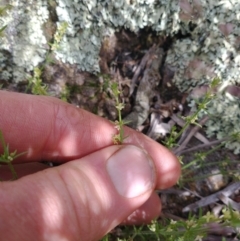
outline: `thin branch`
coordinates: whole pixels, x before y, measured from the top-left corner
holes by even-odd
[[[187,122],[175,114],[174,113],[171,117],[173,121],[174,121],[181,127],[183,127],[185,124]],[[201,134],[197,132],[194,136],[199,140],[204,143],[209,143],[209,140],[207,139]]]
[[[177,152],[174,151],[175,156],[176,155],[179,155],[180,157],[180,155],[195,151],[199,150],[203,148],[209,147],[214,145],[222,143],[224,141],[230,140],[230,138],[228,137],[226,138],[221,138],[223,139],[213,141],[206,144],[201,144],[191,148],[187,149]]]
[[[184,149],[191,139],[200,129],[202,125],[204,125],[209,118],[210,117],[206,116],[204,117],[200,120],[199,125],[196,125],[192,128],[191,128],[189,133],[185,139],[181,144],[175,151],[175,153],[177,153]]]
[[[235,190],[240,189],[240,182],[237,182],[230,185],[229,185],[225,188],[224,189],[217,192],[213,194],[203,198],[200,200],[187,206],[181,211],[186,212],[187,212],[195,210],[201,207],[203,207],[216,202],[219,200],[222,194],[227,197],[231,195],[231,194],[235,192]]]

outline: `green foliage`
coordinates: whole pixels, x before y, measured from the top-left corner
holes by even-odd
[[[6,25],[1,28],[0,29],[0,36],[2,36],[3,32],[7,26]]]
[[[0,141],[2,145],[3,149],[3,154],[0,155],[0,165],[3,164],[7,164],[12,174],[12,178],[13,180],[17,179],[17,174],[12,164],[12,161],[17,158],[25,154],[27,152],[25,152],[18,154],[17,155],[17,150],[13,151],[15,152],[10,152],[9,149],[9,144],[6,144],[2,131],[0,129]]]
[[[28,85],[28,88],[32,88],[31,89],[32,94],[37,95],[48,95],[47,91],[47,87],[42,81],[41,74],[42,76],[42,70],[40,68],[36,67],[35,67],[33,72],[33,76],[27,80],[29,81]]]
[[[119,120],[115,121],[115,127],[118,131],[118,134],[114,135],[113,138],[113,143],[116,144],[122,144],[123,142],[127,137],[124,136],[124,131],[123,126],[127,123],[122,120],[122,116],[121,111],[122,111],[124,107],[124,103],[120,102],[119,97],[120,92],[118,88],[118,83],[114,82],[111,86],[111,89],[116,102],[116,107],[118,114],[118,119]]]
[[[56,32],[54,36],[54,39],[53,44],[50,44],[52,52],[53,51],[55,51],[59,49],[60,48],[60,44],[66,32],[68,27],[68,23],[67,22],[63,22],[59,24]]]
[[[35,67],[33,70],[33,76],[29,78],[28,79],[29,83],[28,84],[28,88],[26,89],[31,89],[32,94],[39,95],[49,95],[47,91],[47,85],[43,83],[42,78],[42,73],[44,69],[47,64],[51,64],[53,61],[51,57],[50,56],[52,51],[53,51],[59,48],[59,45],[63,37],[67,30],[68,25],[65,21],[58,26],[58,27],[56,32],[54,36],[53,43],[49,43],[50,48],[46,56],[45,62],[43,63],[41,67]],[[61,99],[67,101],[67,94],[68,96],[67,89],[66,88],[66,92],[62,93]]]
[[[65,85],[62,92],[61,91],[60,99],[64,101],[64,102],[68,102],[68,99],[70,95],[70,87],[69,89],[67,85]]]
[[[118,228],[115,234],[114,231],[110,234],[106,235],[103,240],[111,240],[126,241],[137,240],[146,241],[150,240],[173,241],[189,241],[187,240],[199,241],[203,240],[207,235],[212,225],[218,226],[220,228],[228,226],[235,227],[239,227],[240,223],[240,214],[238,211],[234,211],[231,207],[225,207],[222,212],[222,215],[217,217],[212,213],[208,211],[204,216],[200,211],[199,215],[191,215],[185,220],[167,220],[153,221],[150,225],[146,225],[139,227],[130,227]],[[240,133],[235,133],[227,137],[218,145],[208,151],[200,151],[196,153],[194,158],[190,163],[186,164],[181,163],[183,174],[179,181],[179,186],[183,186],[185,182],[194,181],[193,179],[188,179],[188,173],[191,173],[190,167],[194,166],[198,168],[209,165],[219,165],[220,172],[224,175],[230,175],[239,181],[239,174],[233,172],[229,174],[226,170],[227,160],[223,160],[216,163],[206,163],[206,157],[224,146],[227,141],[239,140]],[[211,83],[208,92],[200,100],[196,101],[197,105],[196,111],[190,116],[185,118],[186,123],[179,132],[174,125],[166,142],[167,147],[171,148],[176,146],[178,140],[184,131],[191,125],[198,125],[197,121],[199,116],[199,113],[203,111],[207,113],[209,104],[216,98],[216,92],[214,91],[220,83],[219,78],[214,78]],[[119,100],[119,95],[118,84],[114,83],[111,87],[116,100],[116,107],[120,116],[121,115],[121,111],[124,106]],[[116,123],[118,129],[122,129],[122,121],[121,117]],[[120,132],[116,137],[117,143],[120,143],[119,139],[124,136]],[[196,177],[202,180],[204,177]],[[234,163],[230,159],[229,162]],[[212,174],[217,175],[218,173]]]
[[[218,78],[214,78],[211,83],[210,86],[210,87],[207,92],[201,100],[196,100],[197,110],[191,115],[187,117],[183,117],[183,120],[184,118],[186,122],[179,132],[178,133],[175,126],[174,126],[171,131],[170,136],[166,142],[163,143],[169,148],[174,148],[172,147],[176,146],[177,140],[190,125],[199,125],[197,122],[200,113],[207,110],[208,105],[215,97],[214,89],[220,84],[220,79]]]
[[[177,220],[177,221],[166,219],[157,221],[157,220],[152,221],[149,225],[137,227],[124,227],[118,229],[121,229],[117,231],[118,236],[116,239],[114,232],[105,236],[102,241],[108,240],[129,241],[133,240],[150,241],[148,240],[157,241],[202,241],[207,235],[208,231],[213,227],[220,229],[231,226],[232,227],[239,227],[240,223],[240,211],[234,211],[231,207],[227,207],[223,209],[221,216],[217,217],[209,211],[204,216],[200,213],[197,215],[189,215],[188,220]]]
[[[6,15],[8,10],[12,9],[12,5],[8,4],[2,7],[0,7],[0,16],[2,16]]]

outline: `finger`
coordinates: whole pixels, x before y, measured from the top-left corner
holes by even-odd
[[[112,137],[117,131],[112,123],[107,120],[63,102],[55,98],[49,97],[35,96],[23,94],[0,91],[0,129],[3,131],[6,142],[11,143],[10,150],[18,150],[18,152],[28,151],[20,160],[37,161],[42,160],[57,161],[62,162],[79,158],[113,144]],[[159,178],[157,183],[157,187],[162,189],[174,185],[180,176],[180,164],[174,155],[164,147],[142,134],[126,127],[125,134],[128,138],[124,142],[128,144],[133,144],[143,148],[149,153],[155,162]]]
[[[153,220],[160,216],[161,208],[161,204],[159,196],[155,193],[153,193],[147,201],[130,215],[127,219],[122,222],[121,224],[132,225],[137,225],[148,224]],[[17,164],[13,166],[17,174],[18,178],[19,178],[44,170],[48,168],[52,168],[45,164],[39,163],[25,163],[21,164]],[[0,171],[0,175],[1,181],[8,181],[12,179],[12,174],[10,171],[8,166],[1,166]]]
[[[148,200],[140,207],[130,215],[129,215],[127,219],[122,222],[121,224],[126,225],[140,225],[147,224],[151,223],[151,221],[159,217],[161,212],[161,208],[162,208],[159,196],[158,197],[157,193],[152,193],[152,194]]]
[[[57,167],[48,169],[22,178],[14,182],[2,182],[0,188],[1,195],[0,204],[1,207],[0,212],[1,219],[0,232],[4,234],[4,240],[98,240],[106,233],[117,225],[145,202],[150,196],[154,188],[156,179],[154,165],[150,157],[142,150],[134,146],[114,146],[108,147],[84,157],[80,160],[72,161],[64,164]]]
[[[17,178],[20,178],[43,170],[50,167],[48,165],[41,163],[20,163],[22,164],[17,164],[13,165],[15,171],[17,175]],[[11,171],[7,165],[2,165],[0,169],[0,180],[3,181],[8,181],[12,179],[13,177]]]

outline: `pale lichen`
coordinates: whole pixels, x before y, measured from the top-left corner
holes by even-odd
[[[32,0],[25,1],[27,0],[19,1],[21,0],[10,0],[9,3],[12,7],[7,16],[1,17],[2,22],[3,20],[7,26],[5,30],[4,35],[1,42],[1,54],[7,56],[11,56],[11,63],[9,63],[8,68],[10,68],[8,78],[11,74],[13,79],[17,82],[26,79],[27,73],[44,60],[47,49],[47,42],[45,37],[43,33],[42,26],[44,22],[48,19],[47,0],[36,1]],[[7,75],[1,72],[0,77],[4,79]],[[4,63],[4,56],[0,61]]]

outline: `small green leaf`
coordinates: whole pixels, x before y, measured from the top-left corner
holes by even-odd
[[[6,25],[1,28],[0,29],[0,36],[1,36],[3,31],[6,29],[7,25]]]
[[[116,105],[116,109],[120,111],[124,109],[124,104],[122,103],[118,103],[120,104]]]

